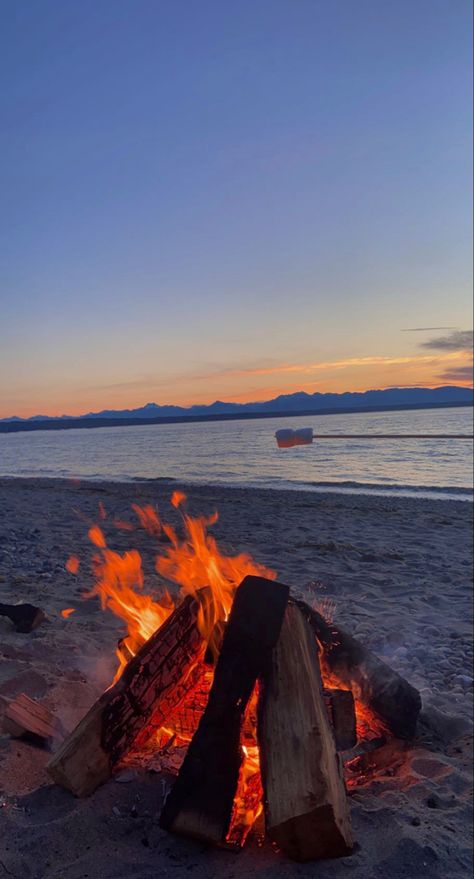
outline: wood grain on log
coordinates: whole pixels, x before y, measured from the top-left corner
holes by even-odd
[[[137,736],[145,727],[153,714],[155,722],[160,711],[163,722],[185,696],[192,681],[191,671],[203,652],[204,644],[197,627],[198,600],[188,596],[159,629],[141,648],[134,658],[130,660],[117,683],[102,695],[59,749],[48,765],[48,772],[54,781],[70,790],[77,796],[85,796],[91,793],[110,776],[114,766],[127,753]]]
[[[248,576],[237,589],[225,632],[207,704],[182,766],[177,780],[166,801],[160,821],[163,828],[195,837],[225,846],[230,824],[242,757],[240,738],[243,717],[248,701],[256,682],[269,660],[271,650],[277,641],[289,593],[288,587],[274,581]]]
[[[55,738],[60,734],[61,725],[51,711],[25,694],[21,694],[11,700],[7,700],[2,697],[2,702],[6,702],[2,725],[2,731],[14,737],[20,737],[26,734],[30,734],[45,741]]]
[[[421,709],[421,697],[416,689],[374,654],[338,625],[326,621],[323,616],[300,600],[295,602],[308,620],[323,650],[322,660],[329,673],[351,689],[356,697],[369,706],[395,736],[401,738],[414,738],[418,715]]]
[[[266,832],[287,855],[298,861],[340,856],[348,853],[353,847],[349,812],[340,758],[337,751],[325,704],[316,645],[311,628],[295,604],[288,604],[279,639],[272,653],[270,668],[263,680],[259,711],[258,731],[262,779],[265,796]]]

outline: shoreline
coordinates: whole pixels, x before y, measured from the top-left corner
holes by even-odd
[[[272,487],[250,483],[243,485],[232,483],[199,480],[182,482],[178,477],[131,477],[119,476],[106,478],[102,475],[93,476],[35,475],[0,475],[0,481],[37,481],[73,483],[124,485],[145,485],[174,486],[184,484],[191,490],[202,487],[229,490],[241,490],[271,492],[298,492],[313,494],[371,497],[399,498],[427,500],[456,501],[474,503],[474,486],[434,486],[369,483],[363,483],[351,480],[301,483],[288,481]]]

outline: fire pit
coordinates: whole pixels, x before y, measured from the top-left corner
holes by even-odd
[[[263,808],[267,835],[288,855],[298,861],[349,854],[353,843],[341,752],[347,760],[357,755],[367,738],[413,738],[421,705],[419,692],[357,641],[291,592],[290,588],[272,578],[274,573],[254,564],[248,556],[223,557],[205,527],[214,520],[196,520],[184,513],[185,541],[149,511],[140,516],[141,523],[167,536],[168,543],[157,561],[157,570],[184,586],[187,593],[175,608],[170,600],[157,611],[154,601],[131,588],[142,583],[139,553],[120,556],[107,548],[102,531],[96,525],[89,534],[101,553],[95,559],[97,583],[93,593],[101,596],[102,602],[132,608],[129,636],[119,644],[120,668],[113,685],[101,696],[55,754],[48,767],[52,779],[79,796],[89,795],[121,766],[149,758],[178,773],[161,813],[161,827],[224,847],[239,849]]]

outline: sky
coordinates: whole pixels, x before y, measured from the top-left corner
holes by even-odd
[[[212,0],[0,0],[0,417],[75,414],[109,408],[132,408],[149,402],[181,404],[268,399],[280,393],[359,390],[392,386],[468,384],[472,360],[471,81],[471,0],[239,0],[238,4]]]

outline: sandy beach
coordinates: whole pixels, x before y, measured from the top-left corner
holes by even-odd
[[[114,648],[125,627],[110,613],[101,611],[97,599],[84,600],[80,594],[91,586],[89,526],[99,518],[99,502],[108,516],[101,522],[111,547],[121,552],[134,547],[142,554],[147,587],[157,586],[155,540],[143,530],[125,531],[113,527],[112,519],[133,521],[132,502],[157,504],[164,519],[179,524],[179,515],[168,502],[173,489],[186,491],[191,513],[220,513],[211,533],[226,552],[249,552],[256,561],[275,569],[280,580],[303,592],[332,602],[336,619],[420,690],[423,702],[417,741],[408,747],[394,746],[349,797],[357,846],[351,857],[301,866],[287,860],[253,831],[243,852],[236,856],[168,835],[157,824],[165,788],[159,775],[144,770],[110,782],[83,801],[50,784],[44,768],[51,754],[31,744],[0,734],[0,874],[18,879],[150,879],[155,876],[230,879],[234,877],[346,876],[361,879],[426,876],[431,879],[468,876],[471,862],[472,689],[472,504],[460,501],[270,491],[181,485],[177,482],[112,483],[19,479],[0,481],[0,601],[32,603],[44,609],[48,619],[31,634],[17,634],[8,619],[0,617],[0,695],[9,698],[23,692],[51,707],[69,731],[112,679],[115,667]],[[66,560],[73,554],[82,562],[77,576],[65,571]],[[63,608],[76,608],[67,619],[59,615]]]

